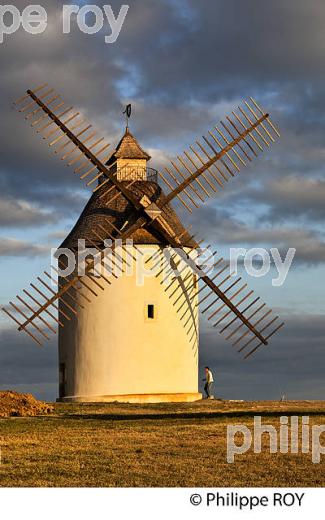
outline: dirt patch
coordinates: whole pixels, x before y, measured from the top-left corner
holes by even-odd
[[[0,417],[18,417],[42,415],[48,414],[53,412],[54,408],[53,406],[44,402],[35,399],[32,394],[24,394],[9,390],[0,392]]]

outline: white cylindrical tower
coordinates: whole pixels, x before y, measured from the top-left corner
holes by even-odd
[[[104,291],[87,277],[83,280],[99,295],[94,297],[85,286],[75,294],[69,305],[74,305],[79,314],[74,320],[65,322],[59,333],[59,360],[60,382],[59,400],[88,402],[103,401],[146,402],[181,401],[192,401],[202,398],[198,391],[198,341],[199,337],[197,281],[188,266],[183,270],[180,278],[171,283],[172,278],[164,280],[168,273],[164,255],[166,244],[148,230],[140,229],[131,237],[134,245],[118,252],[125,259],[123,271],[109,277],[110,285],[97,278]],[[104,246],[97,240],[109,226],[120,229],[134,217],[134,211],[123,197],[114,197],[114,186],[106,199],[101,189],[93,194],[74,228],[61,247],[68,248],[76,252],[79,240],[85,240],[86,247],[91,247],[95,242],[102,250]],[[151,159],[141,148],[133,136],[127,130],[108,164],[114,164],[122,182],[129,182],[126,172],[134,176],[134,172],[125,169],[126,160],[132,160],[133,168],[143,176],[131,186],[139,201],[144,194],[156,202],[165,197],[151,171],[149,181],[147,177],[146,161]],[[182,245],[188,249],[195,246],[173,210],[168,206],[164,216],[168,218],[168,224],[177,235],[182,237]],[[60,307],[64,312],[64,303],[60,301]],[[153,260],[146,262],[152,256]]]

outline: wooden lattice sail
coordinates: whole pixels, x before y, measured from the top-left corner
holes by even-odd
[[[121,141],[117,149],[108,153],[109,145],[73,107],[67,108],[60,95],[46,85],[35,88],[14,103],[18,110],[55,153],[92,189],[98,206],[109,208],[117,204],[128,208],[127,216],[122,221],[116,222],[110,218],[104,219],[94,227],[87,241],[98,251],[99,263],[104,266],[103,243],[109,238],[112,242],[113,263],[118,264],[123,271],[127,264],[127,252],[123,253],[124,243],[138,233],[150,233],[173,250],[172,257],[177,266],[182,261],[200,280],[200,287],[187,273],[185,287],[190,299],[199,298],[200,307],[210,323],[247,357],[254,353],[261,345],[267,345],[269,339],[284,325],[240,279],[233,277],[226,262],[221,258],[215,258],[212,275],[208,275],[201,267],[197,257],[191,253],[196,250],[200,241],[183,228],[172,225],[172,203],[177,201],[191,213],[224,188],[227,183],[274,141],[279,134],[269,115],[251,98],[180,155],[159,173],[159,177],[168,189],[165,195],[156,180],[141,176],[145,170],[137,171],[132,161],[126,161],[118,168],[120,146],[137,146],[128,130],[125,136],[129,144]],[[21,296],[2,310],[39,344],[56,330],[56,325],[63,326],[66,320],[72,320],[82,305],[76,293],[88,302],[98,295],[98,291],[108,290],[113,280],[96,267],[93,260],[88,261],[84,276],[74,274],[59,282],[47,271]],[[165,289],[186,327],[188,318],[179,297],[180,280],[184,291],[184,279],[176,273]],[[139,189],[140,180],[148,180],[148,190]],[[57,289],[53,290],[53,283],[58,283]]]

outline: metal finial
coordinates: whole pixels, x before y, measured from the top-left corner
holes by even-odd
[[[128,130],[129,126],[129,119],[131,116],[132,111],[132,107],[131,104],[128,104],[126,107],[125,111],[122,113],[125,114],[126,118],[126,127]]]

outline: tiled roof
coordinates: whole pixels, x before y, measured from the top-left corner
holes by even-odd
[[[119,192],[114,187],[106,196],[102,195],[113,185],[107,182],[101,189],[94,193],[88,202],[76,224],[61,246],[72,249],[77,247],[78,243],[78,239],[85,239],[87,247],[92,247],[89,239],[99,245],[102,244],[96,235],[96,231],[102,238],[103,232],[100,226],[108,230],[112,235],[117,236],[114,227],[120,230],[126,223],[130,224],[137,219],[137,214],[132,205],[129,204],[123,196],[113,197]],[[132,191],[139,200],[145,195],[149,196],[153,202],[159,202],[163,201],[165,196],[161,188],[157,183],[148,181],[137,181],[132,186]],[[195,243],[191,239],[188,233],[182,234],[185,229],[174,211],[168,203],[164,208],[163,215],[166,220],[177,236],[182,235],[181,241],[183,246],[195,247]],[[155,232],[145,228],[141,228],[136,231],[132,237],[135,244],[165,244],[160,238]]]

